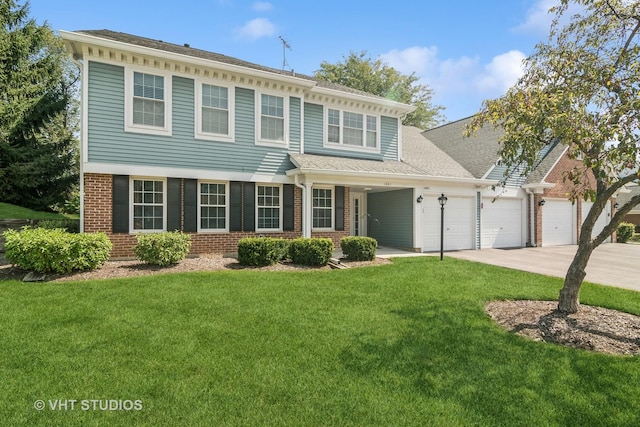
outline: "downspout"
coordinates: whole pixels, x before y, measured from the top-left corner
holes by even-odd
[[[79,205],[80,212],[79,231],[84,233],[84,188],[83,157],[82,149],[83,145],[83,117],[82,108],[87,108],[82,104],[83,96],[83,87],[85,78],[84,73],[83,63],[76,59],[71,55],[72,62],[79,68],[81,81],[80,88],[81,92],[80,93],[81,100],[80,107],[81,108],[80,113],[79,130],[80,134],[79,141],[79,150],[78,154],[79,166],[79,187],[80,207]]]
[[[534,208],[535,210],[534,201],[534,194],[529,187],[524,190],[529,196],[529,235],[528,247],[536,247],[537,245],[535,242],[535,215]]]
[[[295,186],[296,186],[302,190],[302,237],[311,237],[311,233],[309,227],[310,222],[309,221],[309,207],[307,201],[307,187],[299,182],[299,176],[297,173],[294,177],[294,182]]]

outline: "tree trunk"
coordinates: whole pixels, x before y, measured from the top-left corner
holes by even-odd
[[[585,268],[594,249],[592,245],[586,245],[580,244],[578,248],[573,260],[566,274],[564,284],[559,296],[558,311],[569,314],[577,312],[579,307],[579,294],[581,285],[586,274]]]

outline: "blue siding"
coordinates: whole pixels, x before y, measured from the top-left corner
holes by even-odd
[[[173,87],[172,136],[158,136],[124,132],[124,68],[90,61],[89,65],[88,142],[88,156],[90,162],[112,163],[136,165],[157,166],[253,173],[276,174],[282,175],[293,166],[288,159],[288,149],[255,146],[255,125],[254,90],[236,87],[235,143],[198,140],[194,138],[194,124],[195,92],[193,79],[174,76],[172,80]],[[300,98],[290,98],[290,124],[291,150],[299,151],[300,140]]]
[[[308,103],[304,103],[304,123],[305,153],[369,159],[376,160],[397,160],[398,152],[398,121],[396,118],[381,116],[380,123],[381,130],[380,135],[380,139],[381,153],[371,153],[328,148],[324,147],[324,110],[322,105]]]
[[[368,225],[368,235],[376,239],[380,245],[402,248],[413,248],[413,225],[414,221],[413,214],[413,189],[402,189],[404,190],[391,191],[376,193],[369,193],[367,199]]]

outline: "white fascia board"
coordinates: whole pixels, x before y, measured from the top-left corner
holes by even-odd
[[[316,82],[297,77],[280,74],[207,59],[200,58],[136,45],[102,38],[96,36],[60,30],[59,33],[67,45],[71,47],[67,42],[110,48],[133,53],[152,56],[170,61],[180,62],[214,68],[226,71],[245,74],[289,83],[307,88],[311,88],[315,86]],[[75,52],[81,52],[83,49],[71,49]]]
[[[352,93],[329,88],[315,86],[310,89],[310,93],[314,94],[323,95],[334,98],[340,98],[353,100],[373,104],[391,109],[396,110],[398,117],[413,112],[418,107],[411,105],[405,104],[371,95]]]
[[[379,179],[407,182],[425,181],[434,182],[472,184],[481,186],[497,184],[495,180],[484,180],[473,178],[445,177],[426,175],[413,175],[386,173],[370,172],[348,171],[325,170],[296,168],[286,172],[287,176],[303,175],[324,176],[328,176],[333,178],[344,177],[351,177]]]
[[[204,169],[193,169],[134,165],[88,162],[90,163],[83,163],[83,169],[84,173],[93,173],[117,175],[143,176],[156,177],[175,177],[189,179],[194,179],[224,181],[265,182],[270,183],[291,183],[291,179],[284,175],[268,175],[264,174],[206,170]]]

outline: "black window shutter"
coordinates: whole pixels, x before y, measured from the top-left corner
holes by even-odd
[[[181,230],[181,214],[182,210],[181,201],[182,184],[180,178],[167,178],[167,231],[177,231]]]
[[[283,231],[294,231],[294,184],[283,184]]]
[[[125,175],[112,175],[112,232],[117,233],[129,233],[129,176]]]
[[[184,232],[197,232],[198,203],[198,181],[195,179],[184,179]]]
[[[244,231],[255,231],[255,190],[255,183],[245,182],[243,185],[243,192],[244,208],[243,217]]]
[[[229,222],[229,231],[242,231],[242,182],[233,181],[229,183],[229,193],[230,197],[229,204],[230,202],[229,208],[230,215]]]
[[[335,231],[344,231],[345,219],[344,221],[345,207],[344,198],[345,190],[343,186],[336,186],[334,190],[335,192]]]

